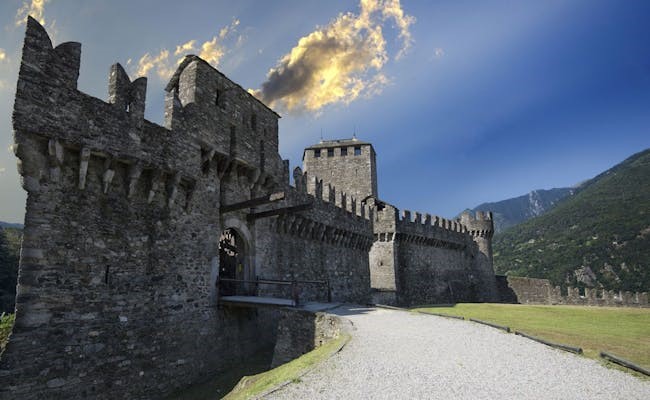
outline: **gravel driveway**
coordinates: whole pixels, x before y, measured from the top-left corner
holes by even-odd
[[[328,311],[350,319],[355,327],[352,340],[342,351],[294,383],[268,395],[266,399],[587,399],[650,399],[650,383],[625,373],[603,367],[598,362],[548,347],[531,340],[471,322],[385,309],[359,308],[346,306]]]

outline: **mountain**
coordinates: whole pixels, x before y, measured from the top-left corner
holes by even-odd
[[[630,157],[621,163],[581,185],[572,196],[566,198],[546,213],[515,226],[495,236],[493,243],[495,267],[498,273],[550,279],[555,285],[568,285],[582,287],[602,287],[614,290],[647,291],[650,287],[650,148]]]
[[[0,228],[12,228],[23,229],[23,224],[17,223],[10,223],[2,221],[0,221]]]
[[[543,214],[555,206],[561,200],[571,195],[575,192],[575,188],[555,188],[547,190],[535,190],[525,195],[496,202],[484,203],[479,205],[473,209],[466,210],[473,214],[477,211],[492,211],[494,215],[495,232],[499,233],[512,226],[516,225],[529,219]]]

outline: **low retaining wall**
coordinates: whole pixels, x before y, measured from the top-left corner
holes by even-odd
[[[306,353],[339,336],[343,330],[347,329],[347,321],[335,315],[319,312],[313,312],[304,310],[287,308],[280,310],[277,332],[277,338],[271,368],[273,368],[297,358]]]
[[[500,287],[500,290],[508,292],[501,295],[502,298],[511,297],[511,291],[516,295],[516,302],[522,304],[549,304],[572,305],[607,306],[612,307],[650,307],[647,292],[637,293],[585,288],[582,295],[579,288],[567,287],[567,294],[563,294],[561,288],[558,286],[553,287],[548,279],[544,279],[506,276],[507,283],[507,287]]]
[[[388,305],[393,306],[397,305],[396,290],[381,290],[375,289],[371,291],[371,300],[372,304]]]

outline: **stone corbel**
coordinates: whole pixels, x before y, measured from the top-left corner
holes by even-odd
[[[167,204],[170,209],[173,205],[178,192],[178,187],[181,179],[181,175],[180,172],[176,172],[173,177],[172,180],[168,195],[168,202]]]
[[[136,163],[129,166],[128,179],[128,191],[127,196],[130,200],[134,194],[140,177],[143,169],[141,163]]]
[[[113,166],[113,161],[110,157],[105,160],[104,165],[104,173],[102,177],[103,187],[103,193],[106,194],[111,183],[114,177],[115,172]]]
[[[151,187],[149,191],[147,199],[147,203],[151,203],[155,197],[156,193],[159,189],[162,179],[163,175],[162,171],[158,170],[156,170],[153,174],[151,183]]]
[[[187,186],[186,191],[186,195],[185,210],[190,211],[193,203],[192,201],[196,188],[196,181],[191,181]]]
[[[89,160],[91,155],[91,150],[87,147],[83,147],[80,152],[79,180],[79,189],[84,190],[86,185],[86,180]]]
[[[60,182],[61,171],[61,167],[63,163],[64,157],[64,151],[63,147],[60,142],[56,139],[50,139],[48,143],[48,152],[50,168],[50,177],[51,181],[56,182]]]

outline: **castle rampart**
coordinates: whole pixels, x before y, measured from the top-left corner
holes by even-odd
[[[495,300],[497,296],[496,283],[492,269],[491,256],[487,258],[476,239],[479,235],[472,234],[464,224],[428,214],[403,210],[401,214],[397,208],[386,203],[372,200],[377,214],[374,227],[374,242],[370,255],[371,283],[376,301],[392,301],[399,304],[407,305],[433,303],[452,303],[462,301],[486,301]],[[482,221],[487,226],[491,221]],[[393,299],[388,295],[393,292]]]
[[[119,64],[110,67],[108,103],[79,92],[76,85],[81,51],[79,43],[65,43],[53,48],[46,31],[31,17],[28,22],[14,110],[14,146],[23,187],[28,193],[16,302],[16,323],[0,363],[0,398],[40,399],[115,398],[161,398],[173,390],[206,378],[273,342],[276,317],[272,311],[218,309],[216,281],[226,265],[221,262],[220,238],[223,232],[237,236],[237,276],[243,278],[292,276],[331,281],[333,298],[359,302],[369,297],[368,249],[372,239],[371,213],[346,199],[342,208],[289,185],[288,163],[278,155],[277,114],[198,57],[186,56],[167,87],[164,127],[144,119],[146,78],[131,80]],[[284,190],[288,196],[281,204],[221,211],[223,207]],[[264,216],[261,212],[305,203],[314,203],[310,210]],[[305,298],[321,294],[305,292]]]
[[[514,292],[517,302],[523,304],[548,304],[600,306],[615,307],[650,307],[648,299],[648,293],[615,291],[591,288],[585,288],[581,291],[579,288],[567,287],[565,295],[559,286],[552,286],[549,280],[545,279],[509,276],[504,278],[506,279],[508,288]]]
[[[492,300],[494,282],[491,259],[492,219],[485,215],[454,221],[406,210],[400,215],[398,208],[377,199],[376,156],[371,144],[352,139],[326,142],[307,148],[305,166],[293,170],[294,187],[290,185],[289,163],[278,155],[278,114],[197,56],[185,56],[166,88],[164,126],[145,120],[147,78],[131,79],[118,63],[110,67],[107,103],[77,90],[81,45],[67,42],[54,48],[44,28],[29,17],[14,107],[14,147],[22,185],[28,194],[17,291],[15,327],[0,361],[0,398],[47,399],[112,398],[162,398],[170,392],[210,376],[274,342],[278,317],[275,311],[218,307],[220,295],[292,295],[278,288],[218,283],[264,279],[312,281],[313,286],[301,287],[300,300],[329,300],[367,304],[372,288],[383,293],[383,301],[405,304]]]

